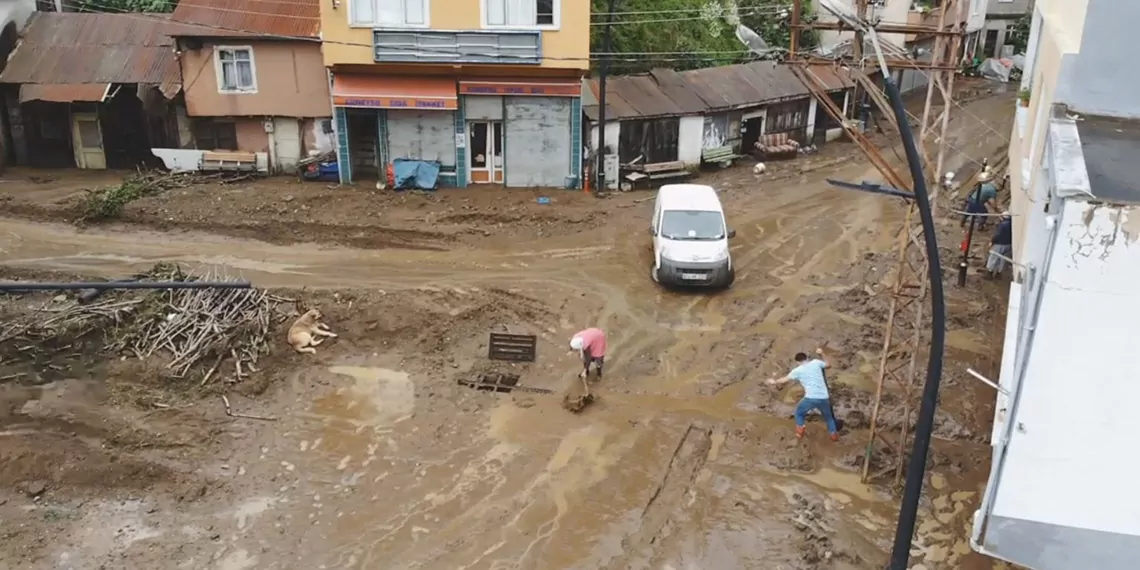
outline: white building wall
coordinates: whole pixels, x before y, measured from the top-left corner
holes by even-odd
[[[912,0],[886,0],[882,7],[870,7],[868,14],[871,19],[880,19],[884,22],[899,23],[905,23],[912,4]],[[840,43],[854,38],[853,32],[820,31],[820,44],[825,50],[833,48]],[[877,37],[898,46],[905,46],[906,34],[882,34]],[[837,20],[830,12],[818,7],[818,2],[811,2],[816,9],[819,22],[833,23]],[[851,7],[852,13],[856,11],[854,0],[836,0]]]
[[[986,26],[987,0],[969,0],[970,4],[968,8],[968,12],[966,29],[968,33],[973,33],[981,30]]]
[[[1029,215],[1014,219],[1015,228],[1024,227],[1021,281],[1012,286],[1000,384],[1010,395],[996,398],[993,467],[973,530],[972,546],[981,552],[1026,567],[1048,570],[1133,570],[1140,547],[1140,495],[1131,492],[1140,455],[1122,451],[1134,447],[1131,415],[1103,412],[1105,402],[1130,402],[1140,398],[1140,382],[1133,381],[1136,337],[1132,330],[1140,317],[1140,288],[1140,206],[1104,204],[1092,198],[1075,121],[1057,118],[1048,126],[1044,157],[1035,178]]]
[[[699,166],[701,162],[701,156],[704,134],[704,116],[686,116],[679,119],[678,147],[678,160],[689,166]]]
[[[1140,468],[1140,455],[1122,451],[1122,443],[1133,439],[1135,419],[1129,413],[1105,413],[1105,402],[1140,402],[1140,382],[1123,381],[1121,375],[1134,374],[1132,360],[1137,358],[1134,324],[1140,321],[1140,302],[1128,302],[1139,294],[1135,283],[1140,283],[1140,212],[1136,208],[1101,205],[1073,200],[1066,202],[1059,222],[1057,243],[1042,279],[1042,300],[1014,419],[1019,426],[1011,433],[1001,484],[993,502],[994,516],[1140,536],[1140,494],[1134,493],[1135,474]]]
[[[618,143],[620,135],[620,122],[616,121],[611,121],[606,123],[605,137],[607,146],[615,153],[618,147]],[[598,126],[595,122],[590,129],[590,134],[589,149],[597,149],[599,142]]]

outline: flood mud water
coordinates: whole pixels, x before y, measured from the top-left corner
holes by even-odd
[[[235,405],[275,421],[228,418],[216,398],[153,383],[131,369],[71,370],[66,379],[33,386],[10,381],[0,384],[0,520],[0,566],[13,568],[422,569],[866,569],[882,565],[897,515],[894,488],[861,484],[859,474],[886,308],[878,291],[894,266],[890,252],[903,209],[888,198],[833,189],[825,178],[873,179],[864,161],[848,159],[808,173],[786,165],[782,177],[756,176],[742,167],[705,176],[723,190],[738,278],[732,290],[710,294],[665,291],[650,282],[646,227],[652,204],[636,193],[571,205],[582,219],[521,238],[509,219],[430,248],[352,248],[342,240],[255,240],[197,227],[157,229],[154,224],[81,229],[44,219],[0,218],[0,264],[10,276],[71,275],[114,279],[162,261],[223,268],[265,287],[281,288],[319,308],[339,336],[308,356],[277,346],[256,390],[239,384],[229,396]],[[992,366],[1002,343],[990,320],[1003,302],[1001,287],[977,280],[950,300],[953,325],[939,425],[913,559],[927,569],[992,567],[967,549],[968,526],[986,474],[993,393],[965,376],[963,368]],[[833,355],[836,410],[847,423],[839,443],[831,442],[817,419],[809,423],[807,438],[795,439],[790,416],[800,391],[763,385],[762,379],[787,372],[793,354],[826,344]],[[495,363],[528,385],[553,394],[479,391],[458,384],[487,369],[487,334],[494,331],[536,335],[539,355],[535,363]],[[605,378],[592,385],[598,400],[577,415],[561,409],[561,392],[580,370],[565,342],[585,326],[601,326],[609,336]],[[998,150],[987,129],[1008,130],[1012,96],[994,96],[970,104],[971,112],[990,124],[961,116],[958,140],[976,160]],[[546,208],[556,216],[558,205],[517,205],[514,216]],[[484,193],[470,199],[479,213],[491,199]],[[459,199],[442,192],[431,204]],[[402,207],[418,210],[413,196]]]

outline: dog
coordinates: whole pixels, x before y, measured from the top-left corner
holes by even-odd
[[[754,165],[753,172],[755,174],[762,174],[766,172],[766,167],[765,163],[758,163]]]
[[[316,353],[315,347],[321,344],[326,339],[321,337],[336,338],[338,335],[330,331],[328,326],[321,322],[322,315],[318,309],[310,309],[295,320],[288,331],[287,342],[293,347],[296,352],[314,354]]]

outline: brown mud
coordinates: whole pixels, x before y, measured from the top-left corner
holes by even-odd
[[[734,288],[714,295],[663,291],[649,280],[645,230],[652,205],[636,192],[602,200],[553,191],[554,204],[538,205],[533,193],[483,189],[392,196],[368,190],[326,189],[264,181],[258,211],[239,189],[208,202],[165,194],[133,204],[122,225],[76,230],[28,195],[17,199],[20,219],[0,218],[0,261],[8,277],[122,277],[161,260],[221,268],[319,307],[338,336],[313,355],[295,354],[281,341],[265,370],[228,392],[234,408],[275,422],[227,417],[218,394],[159,380],[152,370],[99,359],[62,363],[56,376],[0,382],[0,566],[16,568],[264,568],[670,569],[708,568],[857,569],[880,567],[889,547],[896,507],[893,489],[859,482],[886,308],[880,292],[894,267],[891,249],[904,210],[889,198],[834,190],[824,180],[876,178],[847,145],[834,144],[810,160],[781,163],[759,178],[742,166],[702,176],[720,189],[737,238],[731,248],[738,275]],[[968,552],[968,529],[987,471],[993,392],[965,375],[966,366],[994,374],[1001,345],[1003,286],[972,277],[966,290],[950,289],[951,330],[938,426],[913,562],[929,569],[990,568],[990,562]],[[803,441],[794,438],[790,416],[799,390],[767,387],[761,380],[785,372],[792,354],[826,344],[834,357],[835,412],[847,423],[838,444],[813,420]],[[502,330],[539,337],[536,363],[496,365],[553,394],[477,391],[457,383],[487,369],[487,333]],[[562,409],[561,397],[580,369],[564,343],[586,325],[607,329],[610,344],[605,379],[590,385],[598,399],[576,415]],[[1005,95],[979,99],[956,119],[957,143],[975,159],[998,152],[989,128],[1008,133],[1014,99]],[[38,296],[2,300],[5,315],[27,314]],[[957,222],[943,222],[945,258],[955,259]],[[187,214],[192,203],[200,204],[201,220]]]

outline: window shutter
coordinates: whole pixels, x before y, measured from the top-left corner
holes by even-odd
[[[350,7],[352,23],[366,25],[375,23],[376,19],[375,8],[374,4],[377,0],[350,0]]]
[[[380,24],[394,26],[400,26],[404,25],[404,0],[375,0],[377,4],[376,22]]]
[[[506,4],[507,0],[486,0],[487,18],[487,25],[502,26],[507,24],[507,8]]]
[[[413,25],[423,25],[426,23],[425,12],[425,0],[404,0],[404,19],[406,24]]]

